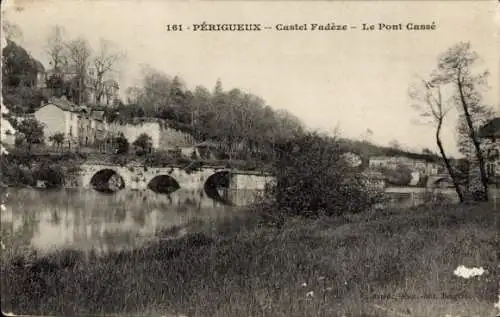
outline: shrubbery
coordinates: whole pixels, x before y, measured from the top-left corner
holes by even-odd
[[[116,154],[124,154],[128,153],[129,149],[129,144],[128,140],[124,137],[123,133],[121,133],[115,138],[116,150]]]
[[[294,139],[280,145],[276,148],[277,160],[275,169],[276,177],[276,182],[269,192],[270,201],[268,206],[272,212],[283,218],[293,216],[332,216],[363,211],[371,207],[376,201],[359,172],[359,169],[351,167],[342,158],[343,151],[337,139],[324,137],[311,133]]]
[[[408,186],[411,181],[412,177],[412,170],[406,166],[400,165],[393,169],[389,168],[380,168],[380,170],[385,177],[387,182],[389,185],[398,186]]]

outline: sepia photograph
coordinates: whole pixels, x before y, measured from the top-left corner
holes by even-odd
[[[500,317],[500,132],[500,2],[493,0],[467,1],[371,1],[75,0],[6,0],[1,5],[2,32],[0,196],[0,307],[6,316],[288,317]]]

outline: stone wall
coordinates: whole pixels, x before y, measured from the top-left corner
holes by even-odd
[[[188,147],[194,144],[193,138],[190,134],[182,132],[172,128],[163,126],[160,122],[154,121],[148,121],[150,122],[128,123],[123,124],[117,123],[112,123],[107,126],[107,130],[116,135],[121,132],[130,143],[133,143],[138,137],[140,135],[144,133],[148,135],[152,138],[152,144],[154,149],[172,149],[178,147]]]
[[[160,136],[159,149],[172,149],[177,147],[184,148],[190,147],[194,145],[194,138],[189,134],[169,127],[165,127],[160,131]]]
[[[158,148],[160,143],[160,124],[157,122],[143,122],[135,124],[128,123],[124,124],[116,123],[112,123],[108,125],[107,129],[114,134],[122,133],[131,145],[138,137],[140,135],[144,133],[150,136],[152,139],[153,148]]]

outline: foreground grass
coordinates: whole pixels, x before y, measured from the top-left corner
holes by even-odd
[[[113,253],[104,257],[69,251],[31,260],[24,256],[2,261],[2,310],[35,314],[134,313],[157,315],[179,312],[189,316],[429,316],[494,316],[493,304],[497,299],[499,288],[498,251],[500,247],[498,236],[498,213],[492,205],[478,205],[442,207],[357,215],[341,219],[302,220],[292,221],[279,230],[257,225],[253,217],[244,217],[212,226],[201,224],[188,235],[178,240],[161,239],[140,250]],[[481,266],[488,271],[483,276],[466,280],[452,275],[458,265]]]

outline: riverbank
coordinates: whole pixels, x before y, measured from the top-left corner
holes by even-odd
[[[188,234],[173,240],[168,236],[179,236],[179,231],[164,232],[158,240],[139,250],[114,252],[102,257],[75,251],[64,251],[44,257],[26,256],[8,260],[2,255],[2,306],[4,310],[34,314],[59,314],[134,313],[160,315],[177,312],[190,316],[383,316],[389,316],[388,310],[394,309],[404,316],[443,316],[448,313],[454,316],[494,316],[493,303],[497,301],[499,272],[497,252],[500,247],[497,237],[498,213],[489,203],[428,209],[423,206],[413,210],[396,210],[330,219],[311,221],[300,220],[289,223],[279,229],[259,225],[257,217],[251,212],[224,222],[210,223],[192,222],[188,228]],[[460,265],[485,268],[487,272],[479,278],[464,279],[456,276],[452,272]]]

